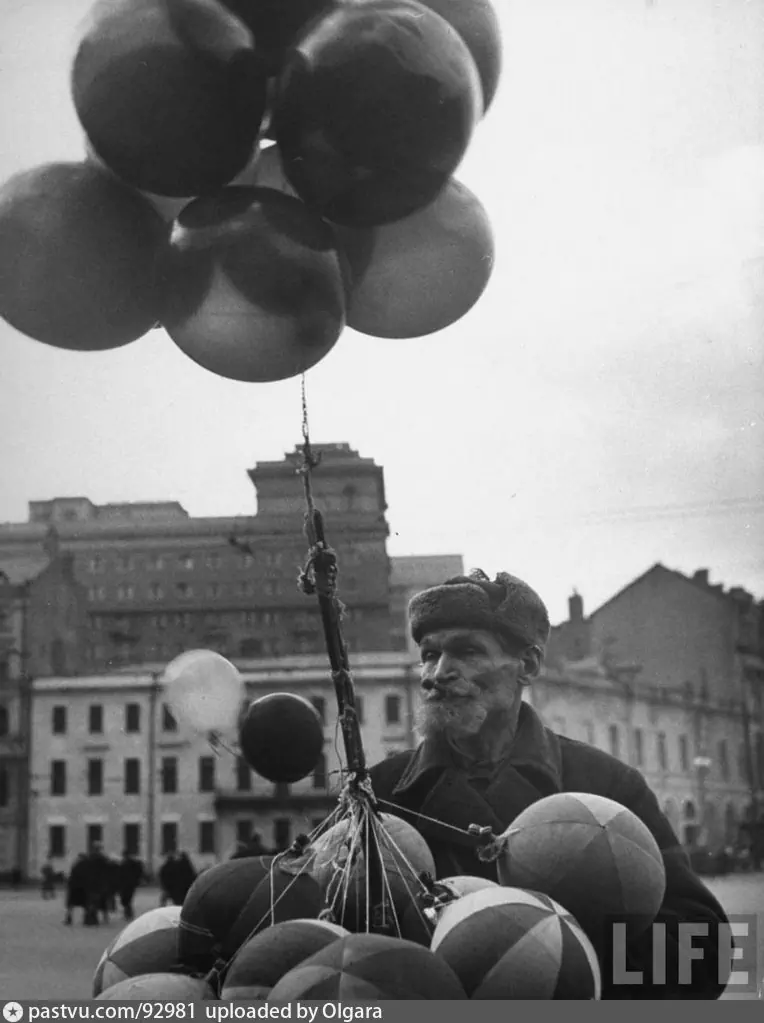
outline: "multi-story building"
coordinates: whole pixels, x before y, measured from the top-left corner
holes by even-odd
[[[635,743],[634,734],[652,735],[653,763],[649,780],[668,801],[676,825],[688,840],[707,839],[712,845],[734,830],[731,822],[761,818],[764,786],[764,605],[742,589],[709,584],[707,569],[696,572],[692,578],[657,564],[585,618],[581,595],[569,598],[569,620],[553,630],[549,663],[568,675],[589,665],[600,666],[609,682],[606,688],[610,696],[597,713],[618,715],[607,726],[622,730],[621,744]],[[636,747],[629,756],[638,767]],[[575,704],[573,689],[564,697]]]
[[[170,850],[185,849],[199,867],[231,854],[238,841],[246,841],[256,829],[267,848],[284,848],[298,833],[309,833],[336,805],[342,782],[340,766],[345,760],[336,726],[336,704],[325,657],[300,656],[239,664],[249,701],[271,692],[292,692],[310,698],[325,723],[325,751],[310,777],[290,786],[274,785],[255,775],[226,742],[226,748],[214,750],[206,739],[177,722],[164,698],[159,664],[154,671],[124,671],[94,676],[39,678],[33,684],[32,812],[34,823],[29,859],[30,873],[37,875],[48,858],[58,870],[66,870],[75,856],[97,840],[113,855],[129,848],[155,869]],[[415,674],[407,653],[388,652],[356,655],[352,663],[364,741],[369,764],[413,744],[411,704]]]
[[[192,645],[214,649],[229,657],[269,657],[321,651],[323,640],[313,603],[298,588],[298,576],[308,557],[309,543],[304,531],[305,501],[300,473],[301,452],[297,449],[280,462],[262,462],[248,473],[256,489],[256,515],[221,518],[192,517],[176,502],[95,505],[85,497],[29,502],[29,522],[0,525],[0,560],[38,557],[51,523],[56,527],[62,549],[73,556],[75,575],[87,586],[90,627],[85,653],[92,672],[116,666],[169,659]],[[340,595],[348,610],[344,628],[351,651],[391,651],[402,641],[390,628],[390,562],[386,548],[388,529],[382,468],[344,444],[315,445],[320,463],[313,473],[312,488],[316,506],[325,514],[327,540],[338,554]]]
[[[71,556],[60,553],[55,533],[52,529],[46,537],[44,548],[37,557],[6,558],[0,561],[0,876],[24,871],[29,830],[29,746],[31,703],[30,680],[37,676],[60,672],[75,673],[83,667],[80,658],[86,624],[85,589],[75,580]]]

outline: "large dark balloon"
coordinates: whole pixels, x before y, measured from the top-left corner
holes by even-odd
[[[345,288],[342,262],[333,228],[294,198],[270,189],[235,187],[191,203],[178,215],[160,277],[163,299],[161,321],[171,338],[193,361],[222,377],[247,382],[267,382],[290,378],[308,370],[332,350],[345,324]]]
[[[251,30],[254,36],[258,59],[263,62],[268,75],[275,75],[280,71],[287,49],[310,21],[335,6],[335,0],[222,0],[225,6],[243,21]]]
[[[324,743],[323,729],[319,715],[313,706],[303,698],[289,693],[274,693],[253,702],[242,719],[239,728],[239,742],[242,755],[256,773],[273,782],[293,783],[307,776],[315,767],[322,752]]]
[[[272,127],[289,180],[304,201],[332,221],[351,226],[370,226],[397,221],[433,201],[463,158],[482,108],[482,90],[474,61],[462,37],[443,18],[412,0],[372,0],[346,5],[316,21],[299,40],[286,62],[275,100]]]
[[[494,98],[498,85],[502,68],[502,44],[500,26],[496,10],[491,0],[418,0],[424,5],[441,15],[446,20],[458,31],[469,48],[478,69],[482,85],[484,110],[488,110]]]
[[[227,962],[248,938],[273,924],[288,920],[317,917],[323,906],[320,890],[316,881],[307,874],[293,875],[282,870],[273,857],[250,857],[217,864],[199,875],[189,890],[182,906],[178,931],[178,959],[186,967],[201,973],[210,970],[221,956]]]
[[[209,193],[226,185],[244,169],[253,154],[266,104],[266,76],[256,57],[251,33],[241,21],[214,0],[100,0],[77,50],[72,71],[72,93],[77,114],[95,152],[116,174],[139,189],[165,196],[186,197]]]
[[[12,177],[0,190],[0,316],[18,330],[40,342],[72,350],[91,351],[111,349],[130,343],[147,333],[157,322],[159,310],[154,272],[158,253],[168,239],[165,224],[149,202],[88,163],[50,163]]]

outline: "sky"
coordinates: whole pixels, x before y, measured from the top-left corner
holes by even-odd
[[[687,573],[708,567],[713,582],[742,586],[764,598],[764,408],[764,0],[496,0],[504,37],[504,72],[497,97],[456,176],[479,196],[491,217],[497,252],[492,281],[474,309],[454,326],[424,339],[381,341],[347,330],[331,353],[306,376],[312,441],[344,442],[385,467],[391,555],[463,553],[466,566],[520,574],[543,595],[554,622],[566,617],[568,596],[577,588],[589,612],[657,561]],[[97,503],[178,499],[192,515],[251,515],[256,505],[246,470],[260,460],[279,459],[301,441],[300,379],[262,386],[226,381],[196,366],[160,331],[111,353],[66,353],[29,340],[0,321],[0,521],[23,521],[28,501],[83,494]],[[68,92],[68,71],[79,24],[91,5],[83,0],[3,0],[0,4],[0,179],[45,161],[82,158],[85,148]]]

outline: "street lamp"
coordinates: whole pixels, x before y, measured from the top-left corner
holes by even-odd
[[[712,764],[711,760],[708,756],[698,755],[693,760],[693,766],[696,773],[698,785],[699,814],[698,823],[698,844],[703,845],[707,844],[706,826],[706,783]]]

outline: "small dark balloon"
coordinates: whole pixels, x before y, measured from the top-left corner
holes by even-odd
[[[256,773],[273,782],[292,783],[304,778],[313,771],[322,753],[324,742],[322,723],[315,708],[304,698],[289,693],[274,693],[252,702],[240,724],[239,741],[242,755]]]

